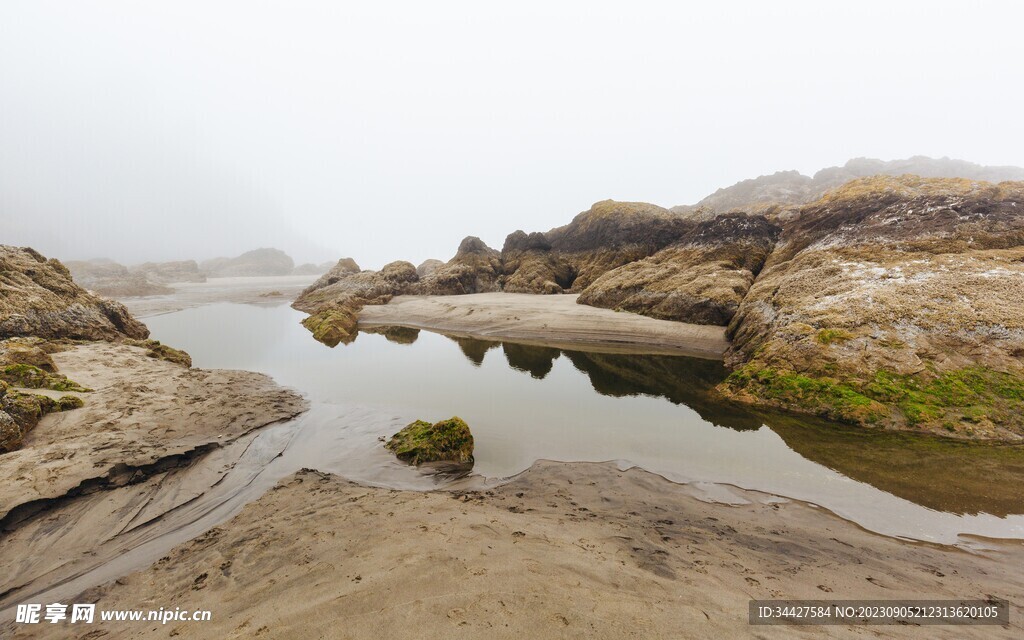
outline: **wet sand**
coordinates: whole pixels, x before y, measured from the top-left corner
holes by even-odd
[[[361,486],[329,474],[304,470],[285,480],[231,520],[182,545],[148,569],[83,595],[75,601],[97,601],[100,608],[176,608],[212,610],[212,622],[106,623],[103,637],[278,638],[711,638],[874,637],[897,638],[1020,638],[1024,580],[1019,570],[1024,560],[1021,543],[1000,543],[982,555],[953,548],[907,542],[871,534],[816,507],[743,491],[747,504],[729,506],[697,500],[691,489],[640,470],[621,471],[611,464],[541,462],[505,485],[477,492],[411,492]],[[751,598],[983,598],[990,595],[1011,601],[1011,627],[843,627],[748,626],[746,609]],[[42,624],[29,633],[21,626],[13,637],[86,637],[93,628]]]
[[[660,320],[638,315],[576,304],[577,295],[543,295],[495,293],[453,296],[398,296],[386,305],[364,307],[359,316],[360,327],[401,326],[438,331],[458,336],[491,339],[510,339],[521,343],[564,348],[584,348],[589,351],[671,354],[720,359],[728,346],[724,327],[690,324]]]
[[[171,456],[187,454],[207,445],[223,444],[263,426],[295,416],[308,408],[304,399],[295,392],[281,388],[266,375],[242,371],[191,369],[172,363],[147,357],[143,348],[99,342],[76,346],[52,356],[60,372],[93,392],[72,394],[85,400],[82,408],[46,416],[26,437],[23,448],[0,456],[0,519],[17,506],[32,501],[59,497],[87,482],[99,479],[112,484],[128,482],[136,469]]]
[[[316,280],[317,276],[303,276],[236,277],[228,278],[211,278],[203,283],[176,283],[168,285],[174,289],[174,293],[166,295],[118,298],[134,316],[142,318],[218,302],[231,302],[249,304],[290,304],[304,288]]]
[[[306,410],[308,404],[299,394],[281,387],[266,375],[243,371],[189,369],[179,365],[147,357],[143,348],[107,343],[88,343],[51,355],[62,373],[94,391],[73,394],[85,400],[82,408],[46,416],[28,435],[22,448],[0,456],[0,576],[0,609],[40,591],[71,579],[93,566],[119,556],[146,539],[146,525],[197,500],[215,487],[252,443],[261,427],[288,420]]]

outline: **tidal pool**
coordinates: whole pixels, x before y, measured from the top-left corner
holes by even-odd
[[[408,479],[378,441],[414,419],[439,420],[456,414],[470,423],[476,444],[474,473],[487,478],[508,478],[540,459],[567,461],[616,461],[622,466],[638,466],[674,481],[689,483],[710,500],[742,499],[728,489],[734,486],[820,505],[873,531],[912,539],[970,545],[982,538],[1024,538],[1024,498],[1018,484],[1024,475],[1024,447],[968,445],[934,438],[863,430],[796,417],[753,413],[738,406],[716,402],[706,392],[727,374],[720,362],[673,356],[606,354],[458,338],[398,327],[360,334],[352,344],[329,348],[317,343],[299,323],[304,315],[289,308],[218,303],[147,318],[153,337],[190,352],[197,367],[246,369],[263,372],[309,396],[313,407],[288,453],[291,467],[307,466],[382,485],[409,486]]]

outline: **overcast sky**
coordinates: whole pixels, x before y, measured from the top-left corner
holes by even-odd
[[[2,1],[0,7],[0,243],[30,245],[58,258],[110,257],[123,262],[211,257],[263,246],[282,247],[300,261],[353,257],[366,269],[396,259],[449,258],[464,235],[477,235],[498,249],[510,230],[548,230],[604,198],[684,205],[744,178],[794,167],[807,173],[860,155],[890,159],[919,154],[956,157],[981,163],[1024,165],[1024,2],[614,2],[184,2]]]

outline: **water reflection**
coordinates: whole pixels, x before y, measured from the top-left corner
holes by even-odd
[[[953,542],[959,532],[996,537],[1024,537],[1024,496],[1018,488],[1024,474],[1024,448],[968,445],[939,439],[846,428],[798,417],[761,414],[719,399],[712,390],[727,373],[719,362],[674,356],[597,353],[437,335],[427,331],[381,328],[340,349],[323,348],[298,323],[301,314],[288,308],[212,305],[148,319],[155,338],[189,350],[197,367],[239,368],[260,371],[305,393],[314,407],[302,433],[312,453],[328,452],[342,462],[335,466],[351,477],[371,477],[383,485],[395,481],[387,463],[394,462],[377,440],[413,420],[459,415],[471,425],[477,445],[475,472],[489,478],[507,477],[526,469],[538,459],[594,461],[619,460],[695,486],[723,483],[817,503],[871,530],[924,540]],[[322,419],[332,411],[361,418]],[[317,460],[299,461],[315,468]]]
[[[489,351],[500,349],[509,367],[541,381],[551,374],[557,360],[563,357],[589,378],[592,388],[601,395],[615,397],[650,396],[691,408],[705,421],[737,431],[751,431],[766,426],[781,437],[787,446],[801,456],[851,478],[930,509],[957,514],[990,514],[1000,516],[1024,513],[1024,493],[1015,488],[1024,474],[1024,447],[982,445],[914,434],[868,430],[799,416],[750,410],[721,400],[712,390],[728,373],[722,362],[677,356],[596,353],[465,337],[445,336],[458,345],[460,351],[476,368],[482,365]],[[390,342],[414,343],[419,330],[380,326],[369,331],[384,335]]]
[[[1024,447],[970,443],[906,433],[872,431],[803,418],[776,415],[766,417],[767,425],[782,437],[787,445],[802,456],[832,469],[848,477],[868,484],[927,508],[958,514],[987,513],[1001,517],[1024,512],[1024,492],[1020,491],[1019,484],[1024,475]]]
[[[381,326],[383,327],[362,328],[362,332],[377,334],[383,335],[388,341],[397,344],[410,345],[416,342],[419,336],[420,330],[413,328],[397,326]]]

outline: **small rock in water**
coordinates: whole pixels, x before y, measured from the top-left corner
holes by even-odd
[[[474,444],[473,437],[467,424],[457,416],[432,424],[421,419],[413,422],[397,433],[385,444],[386,448],[394,452],[399,459],[418,466],[423,463],[434,462],[450,462],[472,465]]]

